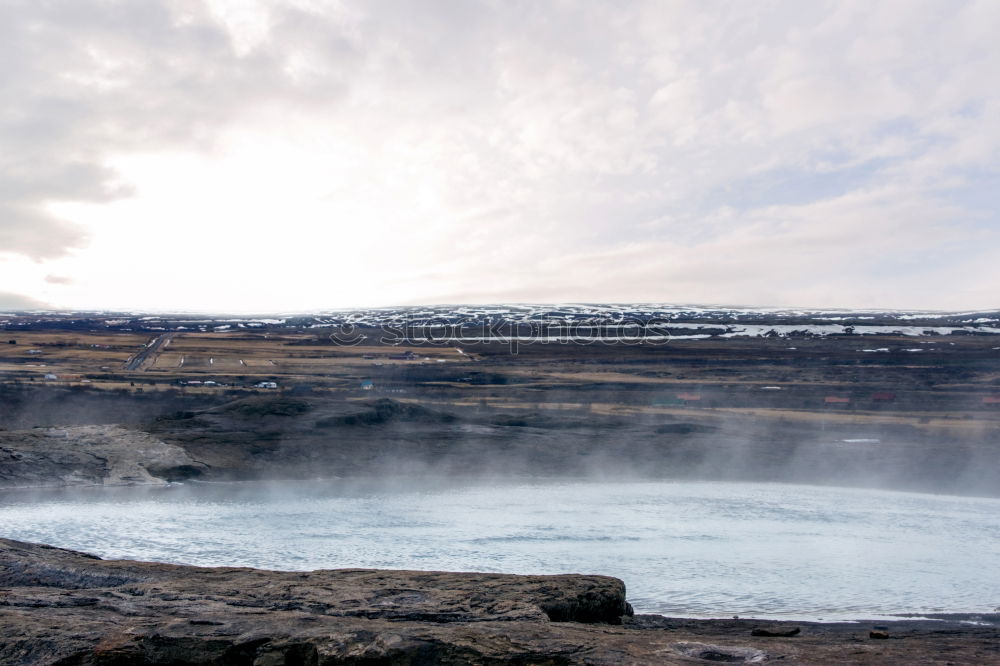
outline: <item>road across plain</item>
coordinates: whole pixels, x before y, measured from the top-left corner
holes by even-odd
[[[143,349],[127,361],[124,369],[127,371],[136,371],[141,369],[146,360],[156,353],[172,339],[173,334],[167,333],[159,336],[151,342]]]

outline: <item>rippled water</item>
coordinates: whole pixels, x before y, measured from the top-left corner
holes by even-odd
[[[623,578],[636,611],[686,616],[743,616],[848,619],[918,612],[988,612],[1000,603],[1000,500],[790,485],[644,482],[563,482],[413,489],[367,489],[338,482],[202,485],[0,495],[0,535],[88,551],[104,556],[196,564],[291,569],[366,567],[538,573],[601,573]]]

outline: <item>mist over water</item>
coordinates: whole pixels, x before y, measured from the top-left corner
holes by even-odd
[[[905,613],[988,612],[1000,604],[1000,581],[992,573],[1000,569],[1000,500],[994,499],[775,484],[669,482],[545,482],[407,487],[363,486],[336,481],[199,485],[0,495],[1,536],[89,551],[107,558],[128,558],[212,566],[241,566],[297,570],[356,567],[523,573],[598,573],[624,578],[635,610],[681,616],[747,616],[810,619],[855,619]]]

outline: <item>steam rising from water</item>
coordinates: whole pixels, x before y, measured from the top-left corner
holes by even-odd
[[[158,489],[128,488],[66,493],[0,495],[2,536],[84,550],[106,557],[280,569],[363,567],[526,573],[600,573],[624,578],[636,611],[685,616],[743,616],[848,619],[916,612],[986,612],[1000,603],[1000,583],[992,573],[1000,568],[1000,500],[770,484],[629,482],[563,482],[447,488],[366,488],[333,482],[204,485]]]

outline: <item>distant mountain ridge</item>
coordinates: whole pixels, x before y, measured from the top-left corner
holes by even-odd
[[[649,304],[534,304],[448,305],[348,309],[260,317],[198,314],[154,314],[135,312],[32,312],[0,314],[0,325],[9,330],[75,329],[149,332],[286,330],[341,329],[406,331],[408,339],[423,330],[428,338],[490,339],[503,336],[552,338],[625,336],[640,330],[648,340],[655,336],[673,339],[850,335],[903,335],[1000,334],[1000,310],[959,312],[769,308]]]

